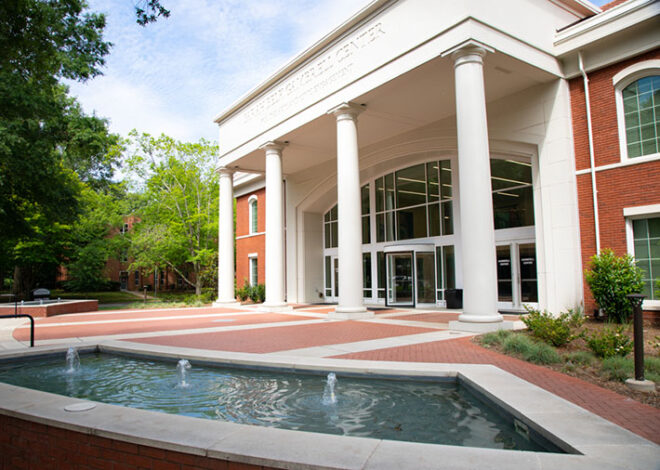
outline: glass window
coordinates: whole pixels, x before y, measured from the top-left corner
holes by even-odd
[[[436,254],[437,296],[437,300],[445,300],[445,290],[455,288],[455,270],[454,249],[454,245],[448,245],[446,246],[440,246],[436,247]]]
[[[378,298],[385,298],[386,286],[385,258],[384,252],[380,251],[376,253],[377,257],[377,277],[378,283],[377,288],[378,294]]]
[[[332,293],[331,267],[331,256],[325,256],[325,296],[329,297]]]
[[[643,273],[644,289],[642,293],[649,300],[660,300],[657,284],[660,279],[660,217],[653,218],[633,220],[634,255],[638,266],[642,269]]]
[[[414,208],[398,210],[397,213],[397,240],[403,240],[415,238],[423,238],[427,237],[427,233],[426,226],[427,222],[426,217],[426,206],[420,206]]]
[[[660,152],[660,76],[655,75],[642,78],[632,83],[622,90],[622,96],[625,120],[626,138],[628,157],[632,158]]]
[[[134,285],[137,286],[139,285],[139,271],[135,270],[137,271],[134,271]]]
[[[494,224],[496,229],[530,226],[534,225],[534,212],[532,178],[532,169],[530,163],[511,160],[491,159],[491,181],[493,197]]]
[[[371,253],[363,253],[363,296],[366,298],[372,298],[372,281],[371,258]]]
[[[426,193],[427,189],[425,169],[425,164],[413,166],[396,172],[396,207],[401,208],[419,205],[426,203]]]
[[[324,248],[336,248],[338,245],[338,238],[337,205],[336,205],[328,211],[324,216]]]
[[[249,257],[250,277],[250,283],[253,287],[254,286],[258,284],[258,259],[255,257],[251,257],[250,259]]]
[[[370,243],[370,206],[369,183],[361,188],[361,202],[362,224],[362,243],[366,244]]]
[[[250,225],[249,233],[258,233],[258,216],[257,199],[251,199],[249,203],[249,207]]]

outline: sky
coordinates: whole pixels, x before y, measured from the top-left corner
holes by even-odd
[[[85,83],[68,82],[71,93],[78,98],[86,112],[110,119],[110,131],[126,136],[131,129],[158,135],[164,133],[180,141],[218,140],[217,125],[213,123],[213,118],[295,56],[367,4],[370,0],[161,0],[161,4],[171,11],[170,17],[142,27],[136,23],[132,0],[89,0],[89,10],[106,14],[105,40],[114,43],[100,76]]]
[[[86,112],[110,119],[110,131],[126,136],[131,129],[156,135],[164,133],[178,140],[194,142],[202,138],[217,142],[217,128],[213,118],[291,59],[366,5],[370,0],[161,0],[162,4],[172,12],[170,17],[142,27],[135,22],[134,0],[89,0],[90,11],[105,13],[107,24],[104,37],[113,44],[102,75],[85,83],[69,82],[71,93],[78,98]],[[596,4],[606,4],[608,0],[596,0]]]

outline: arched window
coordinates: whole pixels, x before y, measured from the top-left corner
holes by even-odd
[[[622,158],[634,158],[658,154],[660,150],[660,60],[651,60],[637,63],[623,70],[614,76],[613,80],[616,92]]]
[[[249,234],[258,233],[258,201],[256,195],[251,195],[248,201],[249,207]]]

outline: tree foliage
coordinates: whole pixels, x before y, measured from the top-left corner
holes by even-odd
[[[131,257],[135,260],[130,268],[151,271],[168,267],[179,275],[189,286],[194,286],[197,294],[201,294],[202,287],[212,283],[217,257],[218,183],[214,168],[218,147],[202,139],[197,143],[182,143],[164,135],[157,138],[147,134],[137,134],[134,130],[131,137],[126,165],[135,188],[143,193],[144,206],[137,213],[141,222],[135,226],[131,238]]]
[[[628,321],[632,314],[632,307],[627,295],[641,292],[644,285],[642,280],[643,274],[641,270],[635,263],[634,259],[628,254],[622,257],[617,257],[611,249],[603,249],[600,254],[592,256],[590,269],[585,271],[585,278],[595,300],[601,309],[612,319],[617,322],[623,322]]]
[[[138,24],[145,26],[149,23],[156,22],[160,16],[167,18],[170,16],[170,11],[165,8],[161,5],[159,0],[140,0],[135,5],[135,10]]]

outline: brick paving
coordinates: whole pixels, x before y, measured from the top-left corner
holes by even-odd
[[[258,353],[266,353],[362,341],[417,334],[438,331],[435,329],[350,321],[341,322],[329,322],[301,325],[248,330],[206,333],[132,339],[129,341],[151,344],[237,352]]]
[[[614,392],[573,377],[489,350],[473,343],[469,337],[455,340],[442,341],[335,356],[335,358],[387,361],[492,364],[553,393],[660,445],[660,410],[636,401]]]

